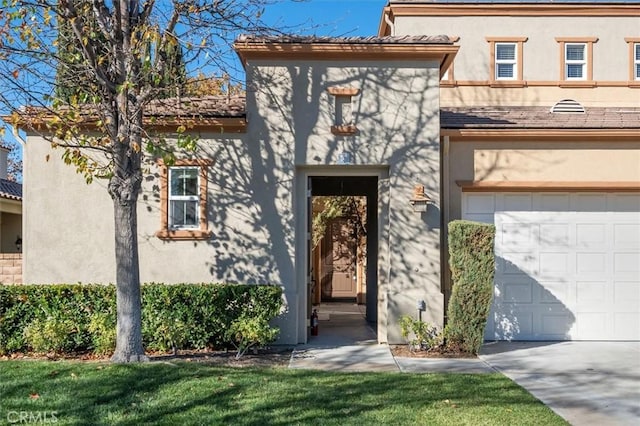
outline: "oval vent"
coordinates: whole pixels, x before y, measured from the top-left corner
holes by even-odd
[[[578,102],[574,100],[570,99],[563,99],[556,103],[550,110],[551,113],[585,113],[584,107]]]

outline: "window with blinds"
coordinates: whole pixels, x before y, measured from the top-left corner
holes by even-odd
[[[517,54],[517,47],[516,43],[495,43],[495,80],[512,80],[516,78]]]
[[[586,53],[586,43],[567,43],[565,46],[565,78],[568,80],[582,80],[586,79],[586,66],[587,62]]]

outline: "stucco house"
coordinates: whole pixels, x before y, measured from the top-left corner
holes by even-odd
[[[22,184],[8,179],[8,155],[11,149],[0,142],[0,283],[5,284],[22,283],[21,264],[22,236]]]
[[[307,341],[308,321],[318,284],[313,281],[317,263],[310,242],[313,197],[345,195],[363,197],[366,205],[366,257],[360,270],[340,278],[357,282],[343,293],[365,304],[367,317],[376,327],[379,342],[400,343],[398,317],[416,312],[416,302],[426,301],[423,319],[442,327],[451,286],[447,264],[446,223],[463,217],[497,224],[495,301],[486,333],[487,339],[560,340],[640,340],[640,5],[628,3],[551,1],[509,2],[391,1],[382,11],[378,35],[370,37],[239,37],[234,46],[246,70],[247,97],[158,100],[145,114],[171,136],[170,118],[192,116],[199,149],[170,167],[149,157],[138,218],[142,280],[168,283],[213,281],[275,284],[283,287],[287,310],[280,320],[281,343],[293,344]],[[24,193],[30,209],[24,212],[24,282],[31,283],[114,281],[112,203],[100,180],[88,186],[37,133],[25,129]],[[344,247],[339,238],[326,237],[338,250]],[[335,234],[344,238],[343,227],[335,226]]]

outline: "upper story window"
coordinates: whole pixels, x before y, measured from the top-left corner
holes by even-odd
[[[634,62],[635,76],[635,80],[640,80],[640,43],[634,43]]]
[[[516,56],[517,47],[516,43],[495,43],[495,80],[514,80],[517,76],[517,71],[516,67],[517,63]]]
[[[524,85],[523,76],[523,47],[528,37],[487,37],[490,47],[490,82],[492,86],[520,87]]]
[[[635,86],[640,85],[640,37],[629,37],[624,39],[628,43],[629,49],[628,57],[629,65],[629,82]]]
[[[567,43],[565,46],[565,73],[564,78],[570,80],[570,79],[585,80],[586,78],[586,67],[587,63],[586,56],[586,43]]]
[[[161,228],[155,235],[162,239],[182,239],[187,240],[208,239],[211,234],[208,230],[208,221],[206,216],[207,208],[207,188],[208,170],[211,160],[177,160],[173,166],[167,166],[160,162],[160,196]]]
[[[586,37],[565,37],[556,39],[560,46],[560,81],[581,84],[593,85],[593,44],[599,39]]]

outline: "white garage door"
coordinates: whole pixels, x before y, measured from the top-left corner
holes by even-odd
[[[640,340],[640,194],[550,193],[468,193],[463,195],[463,218],[496,224],[496,269],[494,301],[485,333],[486,340]]]

